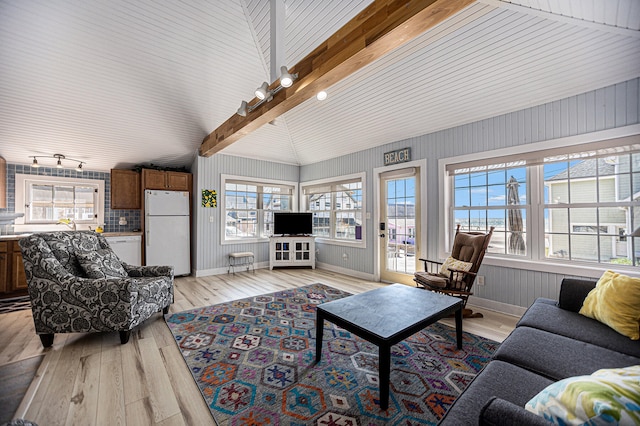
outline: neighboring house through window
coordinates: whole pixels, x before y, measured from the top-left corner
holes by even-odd
[[[224,223],[225,231],[223,241],[253,240],[265,239],[273,235],[273,213],[277,211],[286,212],[294,211],[295,197],[297,190],[297,183],[267,180],[259,180],[250,178],[222,175],[224,190],[224,204],[225,208]]]
[[[303,210],[313,213],[313,234],[317,238],[336,243],[340,243],[364,245],[364,228],[363,213],[365,186],[365,173],[358,174],[302,183],[303,203]]]

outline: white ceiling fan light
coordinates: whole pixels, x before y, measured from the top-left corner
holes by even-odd
[[[261,100],[265,99],[268,95],[269,91],[269,86],[267,82],[263,82],[260,87],[257,88],[254,93],[257,98]]]

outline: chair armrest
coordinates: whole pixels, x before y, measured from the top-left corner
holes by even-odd
[[[477,273],[469,271],[466,271],[458,269],[452,268],[448,268],[449,271],[466,275],[470,275],[475,276],[477,275]]]
[[[173,278],[174,276],[174,270],[173,266],[138,266],[126,264],[125,262],[122,262],[123,267],[130,277],[158,277],[165,276]]]
[[[522,407],[516,405],[510,402],[493,396],[483,407],[480,414],[479,424],[483,426],[529,425],[536,426],[547,426],[552,424],[545,419],[526,410]]]
[[[439,274],[440,266],[444,263],[435,261],[422,258],[419,258],[419,262],[420,261],[424,262],[424,271],[425,271],[432,274]]]
[[[562,280],[558,305],[560,308],[574,312],[579,312],[588,293],[595,287],[596,281],[570,278],[565,278]]]
[[[444,262],[439,262],[422,258],[419,258],[419,261],[421,261],[434,264],[442,265],[443,263]]]

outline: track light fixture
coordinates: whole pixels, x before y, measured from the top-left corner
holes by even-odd
[[[274,89],[270,91],[268,82],[264,82],[255,90],[254,95],[259,101],[252,105],[248,105],[247,101],[242,101],[241,107],[236,112],[239,116],[246,117],[248,113],[252,112],[265,102],[270,102],[273,98],[274,95],[284,88],[290,87],[297,78],[299,74],[290,74],[286,66],[282,66],[281,69],[280,84]]]
[[[78,173],[83,171],[82,165],[87,163],[86,162],[70,158],[67,157],[61,154],[55,154],[50,156],[29,156],[33,159],[31,167],[36,168],[41,167],[36,158],[53,158],[57,159],[56,165],[55,167],[60,169],[64,167],[61,160],[67,160],[79,163],[75,169]]]
[[[282,87],[290,87],[293,83],[294,79],[298,76],[296,75],[291,75],[288,71],[287,67],[285,66],[281,66],[281,70],[280,83]]]
[[[269,86],[267,82],[263,82],[261,86],[254,91],[255,95],[258,99],[262,100],[266,98],[269,92]]]
[[[237,111],[237,114],[244,117],[247,115],[247,102],[243,100],[240,107]]]

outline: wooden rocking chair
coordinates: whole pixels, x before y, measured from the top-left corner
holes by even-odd
[[[475,313],[466,307],[469,296],[473,294],[471,290],[495,227],[491,227],[489,233],[473,232],[460,232],[460,227],[458,223],[451,255],[445,262],[438,262],[420,258],[419,260],[424,262],[424,271],[419,271],[414,274],[414,280],[417,286],[433,291],[443,293],[463,299],[463,317],[468,318],[483,318],[482,313]]]

